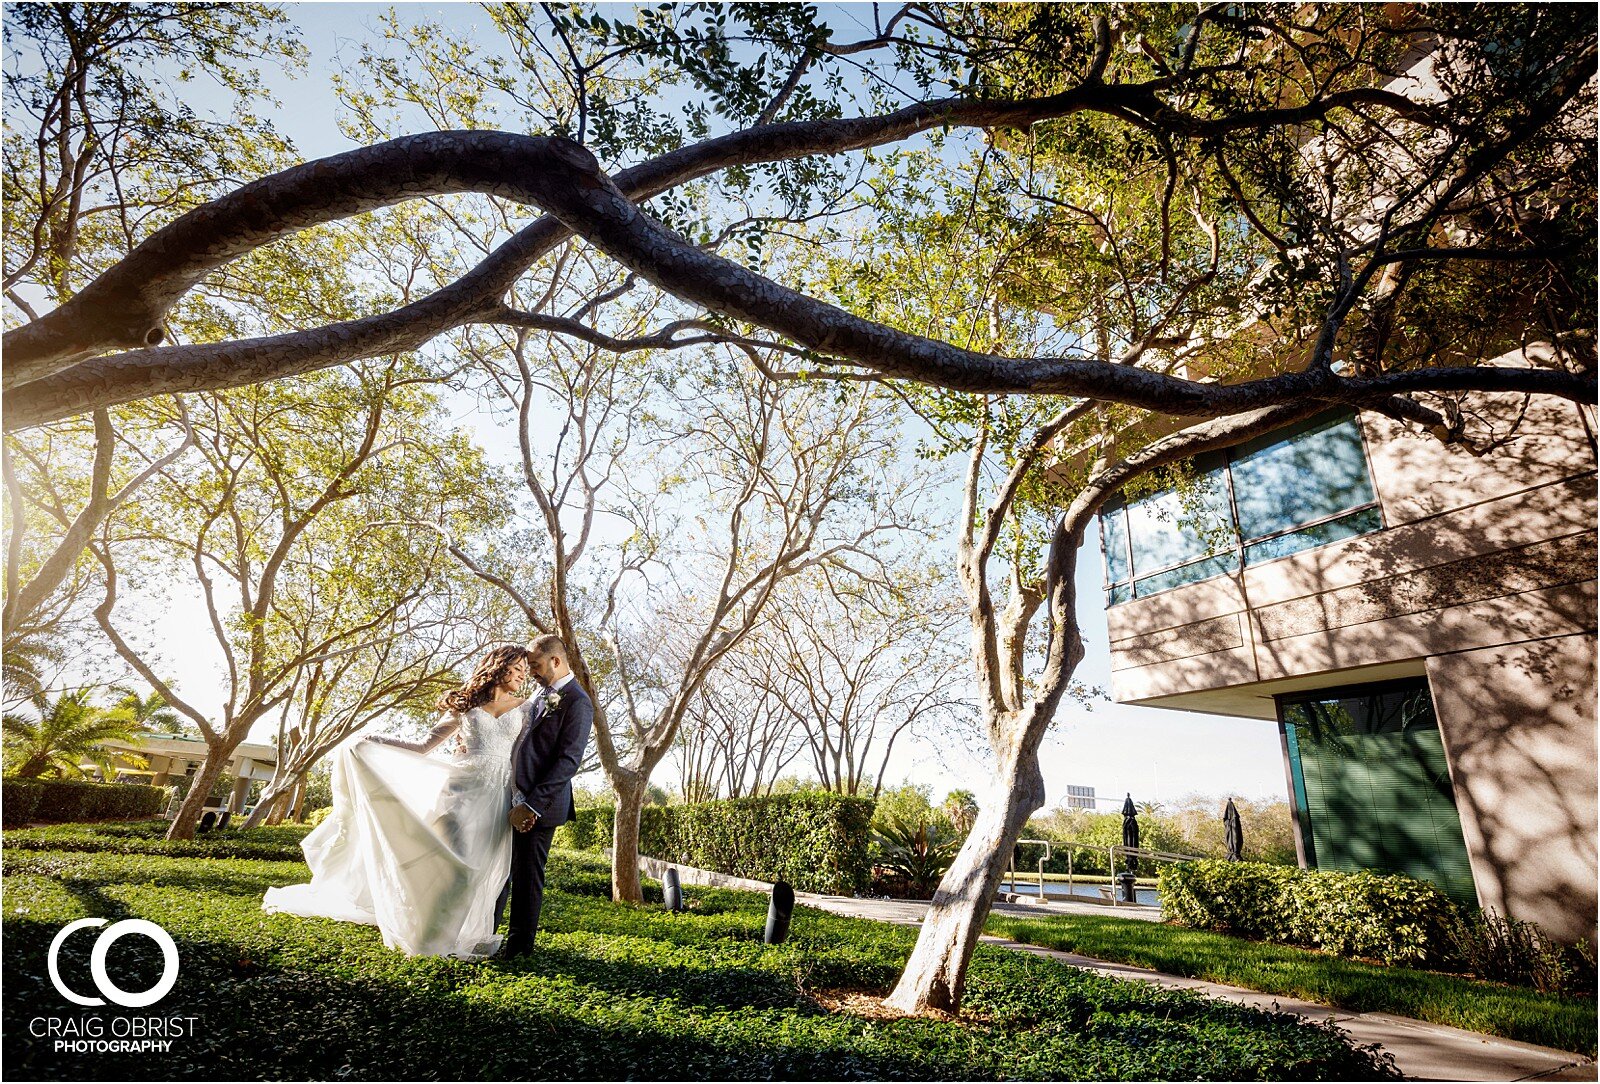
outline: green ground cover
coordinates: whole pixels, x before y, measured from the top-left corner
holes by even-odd
[[[301,842],[311,829],[307,826],[290,824],[249,829],[223,829],[200,835],[193,841],[168,841],[164,838],[170,822],[159,818],[145,820],[107,823],[71,823],[4,831],[3,842],[6,850],[31,851],[56,851],[160,855],[183,857],[240,858],[285,861],[301,861]]]
[[[301,862],[38,849],[34,837],[4,850],[5,1059],[10,1079],[301,1078],[324,1079],[1372,1079],[1393,1070],[1327,1029],[1178,992],[1111,980],[999,949],[981,948],[974,962],[964,1018],[883,1018],[870,999],[889,990],[912,944],[914,930],[799,909],[789,942],[769,948],[760,942],[767,900],[760,895],[691,888],[689,914],[610,903],[608,867],[597,857],[557,852],[539,951],[519,963],[413,959],[385,949],[374,928],[261,913],[258,902],[267,886],[304,879]],[[172,932],[184,964],[175,990],[152,1010],[115,1010],[199,1017],[196,1036],[161,1055],[63,1054],[30,1033],[30,1017],[86,1011],[63,1004],[44,972],[47,947],[62,923],[88,915],[147,918]],[[159,967],[152,945],[132,937],[113,948],[110,963],[128,989],[146,986]],[[84,977],[92,937],[78,936],[63,949],[62,973]],[[108,840],[113,848],[155,847],[159,841],[132,831]],[[195,846],[267,842],[245,833]]]
[[[1595,1056],[1596,1044],[1596,1001],[1591,998],[1570,998],[1447,974],[1347,960],[1310,950],[1258,942],[1185,927],[1109,917],[1069,915],[1020,919],[992,914],[986,927],[988,932],[1022,942],[1286,996],[1301,998],[1352,1010],[1386,1012]]]

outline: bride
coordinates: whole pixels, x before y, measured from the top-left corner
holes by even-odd
[[[497,897],[508,880],[512,840],[508,823],[511,749],[527,713],[518,691],[527,683],[529,664],[525,648],[511,644],[489,650],[465,685],[440,697],[437,707],[446,716],[421,743],[377,735],[345,746],[334,759],[332,813],[301,843],[313,875],[310,883],[267,889],[263,910],[378,925],[386,945],[412,955],[484,956],[495,952],[500,940],[495,931]]]

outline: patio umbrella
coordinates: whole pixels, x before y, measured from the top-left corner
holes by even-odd
[[[1227,801],[1227,809],[1222,810],[1222,838],[1227,839],[1227,861],[1232,862],[1243,862],[1245,858],[1245,827],[1238,817],[1238,807],[1234,803],[1234,799],[1230,798]]]
[[[1131,793],[1128,793],[1122,808],[1123,824],[1123,846],[1129,848],[1138,848],[1140,844],[1140,832],[1137,820],[1136,809],[1131,797]],[[1128,859],[1128,871],[1137,872],[1137,857],[1130,855]]]
[[[1233,800],[1229,798],[1223,816],[1227,860],[1231,862],[1243,861],[1243,832],[1241,818]]]

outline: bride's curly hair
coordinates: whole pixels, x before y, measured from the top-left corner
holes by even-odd
[[[490,650],[477,665],[470,678],[457,689],[444,693],[436,703],[436,709],[442,712],[447,711],[464,712],[490,701],[494,695],[494,690],[502,681],[508,670],[519,661],[530,661],[527,651],[521,645],[504,645]]]

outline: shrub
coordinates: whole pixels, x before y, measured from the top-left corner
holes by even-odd
[[[310,827],[315,827],[321,824],[332,812],[332,806],[326,806],[312,810],[306,817],[304,823]]]
[[[6,827],[15,827],[32,822],[55,823],[102,820],[122,820],[153,816],[159,812],[166,796],[163,788],[141,785],[96,783],[60,780],[25,780],[6,778],[2,785]]]
[[[734,875],[767,881],[784,880],[798,890],[825,893],[848,893],[866,888],[870,873],[868,834],[874,802],[825,792],[802,793],[726,800],[667,807],[648,807],[641,812],[640,851],[646,855]]]
[[[300,842],[309,830],[304,826],[286,825],[208,833],[191,841],[169,841],[164,838],[168,825],[165,821],[149,820],[120,823],[62,824],[5,832],[4,845],[7,853],[30,851],[83,852],[98,854],[249,859],[273,861],[297,861],[303,858]]]
[[[1593,949],[1584,941],[1572,947],[1551,939],[1537,924],[1510,919],[1491,908],[1482,910],[1462,910],[1451,924],[1452,962],[1462,970],[1483,979],[1530,987],[1547,994],[1592,995],[1596,989],[1596,962]]]
[[[878,861],[904,885],[906,893],[914,898],[929,898],[960,849],[962,840],[954,831],[927,820],[892,817],[873,832],[873,842]],[[888,879],[881,879],[884,885],[891,883]]]
[[[1317,948],[1346,958],[1371,958],[1387,963],[1437,965],[1446,962],[1453,953],[1454,904],[1434,885],[1403,876],[1361,871],[1304,870],[1282,866],[1209,860],[1165,868],[1160,875],[1160,890],[1165,916],[1179,924],[1231,933],[1259,940]]]
[[[0,797],[0,809],[3,813],[3,825],[8,828],[24,826],[34,820],[45,785],[38,780],[25,780],[6,776],[3,781],[3,793]]]
[[[615,811],[611,806],[579,808],[575,817],[556,829],[553,846],[591,852],[603,851],[611,844]]]

